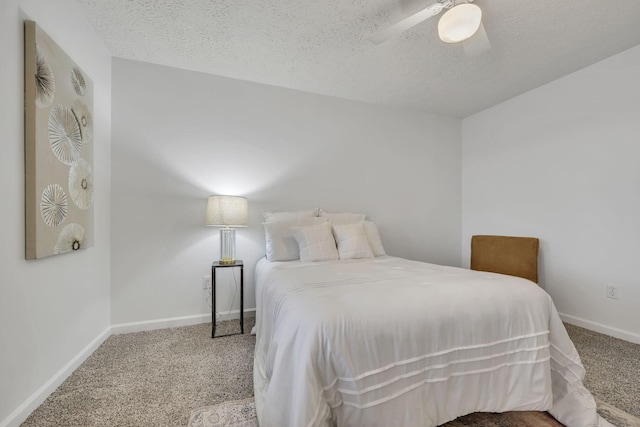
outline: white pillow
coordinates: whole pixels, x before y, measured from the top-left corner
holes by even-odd
[[[313,217],[318,217],[318,208],[314,208],[314,209],[299,211],[272,212],[266,211],[263,212],[263,216],[266,222],[270,222],[287,220],[294,219]]]
[[[296,228],[293,229],[293,235],[299,245],[301,261],[315,261],[338,260],[338,253],[332,231],[332,225],[328,222],[323,223],[311,226]]]
[[[333,224],[333,230],[338,248],[339,258],[342,260],[346,259],[365,258],[370,258],[374,257],[373,253],[370,247],[363,223],[362,221],[357,223],[339,225]]]
[[[364,229],[367,236],[370,247],[375,257],[382,256],[386,255],[379,233],[377,225],[373,222],[369,221],[364,221]]]
[[[320,209],[319,217],[326,217],[334,224],[340,224],[338,225],[346,224],[350,224],[364,221],[366,216],[364,214],[354,213],[330,213]]]
[[[310,217],[263,223],[266,241],[266,257],[268,261],[285,261],[296,260],[300,258],[299,246],[293,235],[292,227],[299,227],[312,225],[320,223],[327,222],[327,218]]]

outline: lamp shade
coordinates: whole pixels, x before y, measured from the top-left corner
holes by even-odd
[[[238,196],[210,196],[208,200],[205,219],[205,224],[209,226],[238,227],[246,227],[248,223],[248,203],[246,198]]]
[[[438,32],[441,40],[448,43],[456,43],[461,42],[469,38],[475,34],[479,28],[481,23],[482,13],[481,9],[476,5],[467,3],[463,3],[455,6],[442,15],[438,24]]]

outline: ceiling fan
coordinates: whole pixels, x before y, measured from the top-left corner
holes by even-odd
[[[456,3],[456,0],[438,0],[437,2],[388,27],[374,33],[368,38],[372,43],[379,44],[388,40],[424,21],[439,14],[444,10],[447,9],[438,22],[438,32],[441,40],[447,43],[462,43],[466,54],[470,56],[476,56],[492,47],[482,24],[482,11],[477,5],[471,4],[474,0],[463,0]]]

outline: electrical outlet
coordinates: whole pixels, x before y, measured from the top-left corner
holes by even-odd
[[[203,289],[210,289],[211,287],[211,276],[204,276],[203,279]]]
[[[618,287],[614,285],[608,284],[606,287],[606,296],[609,298],[615,299],[619,299],[619,291]]]

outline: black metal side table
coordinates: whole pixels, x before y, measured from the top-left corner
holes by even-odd
[[[216,322],[216,318],[215,314],[216,310],[216,270],[220,268],[231,268],[236,267],[240,268],[240,334],[244,334],[244,305],[243,290],[244,286],[243,281],[243,260],[236,260],[234,264],[222,264],[218,261],[214,262],[211,267],[212,287],[212,338],[215,338]],[[232,334],[222,335],[217,337],[236,335],[239,333],[234,333]]]

